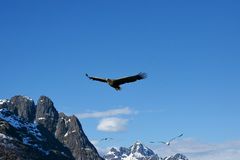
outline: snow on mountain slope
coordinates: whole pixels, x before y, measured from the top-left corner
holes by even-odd
[[[188,160],[188,158],[182,154],[178,153],[173,156],[171,156],[169,157],[163,158],[163,160]]]
[[[141,143],[140,142],[136,142],[135,144],[128,148],[122,147],[119,148],[119,150],[115,148],[113,148],[103,157],[107,160],[158,160],[159,158],[153,151],[145,146]]]
[[[136,143],[128,148],[122,147],[118,148],[120,149],[115,148],[111,148],[109,152],[104,156],[105,160],[188,160],[188,158],[182,154],[178,153],[173,156],[171,156],[163,158],[160,157],[156,154],[150,149],[141,143],[140,142],[136,142]]]
[[[76,116],[67,116],[63,113],[59,113],[56,109],[51,99],[45,96],[40,96],[36,104],[32,99],[26,96],[16,95],[9,100],[7,99],[0,99],[0,159],[16,160],[17,159],[21,160],[25,159],[38,160],[50,160],[54,159],[61,160],[72,160],[76,159],[87,160],[104,160],[99,155],[95,147],[90,142],[84,132],[81,124]]]
[[[42,136],[40,132],[37,127],[37,124],[35,123],[30,123],[22,120],[22,119],[15,115],[11,113],[11,112],[4,108],[5,109],[0,109],[0,119],[6,122],[7,122],[13,127],[18,130],[23,130],[21,138],[24,145],[25,144],[31,146],[45,153],[46,154],[48,154],[48,151],[43,150],[41,146],[40,145],[32,144],[35,141],[42,141]],[[1,133],[1,137],[7,139],[13,139],[13,137],[7,136],[5,134]]]

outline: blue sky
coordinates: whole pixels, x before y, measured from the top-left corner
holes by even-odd
[[[108,0],[70,1],[0,1],[0,66],[1,70],[0,87],[0,98],[9,98],[17,94],[31,96],[36,102],[40,95],[47,95],[53,100],[58,111],[76,115],[99,112],[103,116],[80,119],[86,133],[91,141],[105,137],[113,137],[115,141],[98,144],[104,146],[118,145],[128,146],[138,139],[146,143],[151,140],[165,140],[183,132],[186,138],[191,138],[208,143],[219,143],[230,141],[239,140],[240,130],[238,126],[240,122],[240,46],[240,20],[239,1],[184,1],[169,0],[147,1],[137,0],[125,1]],[[123,86],[122,91],[118,92],[104,84],[90,81],[85,77],[85,73],[96,76],[115,78],[135,74],[139,72],[148,72],[148,79]],[[104,120],[117,117],[121,122],[120,131],[111,132],[98,130],[97,126]],[[121,113],[109,116],[105,113],[114,112],[117,108]]]

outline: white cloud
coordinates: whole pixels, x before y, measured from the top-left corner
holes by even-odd
[[[108,118],[104,118],[100,120],[100,122],[97,127],[97,130],[101,131],[110,132],[115,132],[124,131],[126,128],[126,124],[127,126],[128,119],[119,118],[115,117],[112,117]]]
[[[206,143],[199,142],[193,139],[185,139],[181,140],[175,141],[169,146],[166,146],[162,145],[156,146],[156,145],[149,147],[152,148],[159,156],[163,157],[176,154],[177,153],[181,153],[185,155],[191,160],[230,160],[239,159],[240,155],[240,141],[234,141],[218,143],[214,144]]]
[[[125,108],[110,109],[112,110],[100,111],[96,112],[86,113],[77,114],[77,117],[81,118],[79,119],[90,118],[101,118],[113,116],[122,115],[128,115],[136,113],[127,107],[123,107]]]
[[[127,125],[129,116],[127,119],[123,118],[119,118],[123,115],[129,115],[127,116],[133,115],[138,113],[137,111],[133,110],[128,107],[124,107],[122,108],[118,108],[102,111],[90,112],[86,113],[76,114],[79,119],[85,119],[90,118],[101,119],[97,127],[97,130],[107,132],[117,132],[126,130]]]

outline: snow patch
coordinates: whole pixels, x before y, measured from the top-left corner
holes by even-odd
[[[5,134],[0,133],[0,138],[5,139],[7,139],[12,140],[13,138],[5,135]]]
[[[66,125],[71,122],[71,119],[65,120],[67,119],[64,119],[65,123],[65,125]]]
[[[1,105],[7,102],[7,99],[0,99],[0,105]]]
[[[31,98],[27,96],[22,96],[28,100],[33,101],[33,99],[31,99]]]
[[[88,148],[84,148],[85,151],[92,151],[92,149],[87,147]]]
[[[18,129],[22,127],[21,123],[19,122],[19,118],[15,116],[5,116],[7,115],[1,113],[5,113],[9,111],[8,110],[4,108],[2,109],[0,109],[0,119],[2,119],[7,122],[15,128],[19,128]]]
[[[65,137],[69,136],[68,135],[76,132],[76,130],[72,130],[74,131],[67,131],[64,136]]]
[[[42,136],[40,132],[37,127],[37,124],[36,123],[32,123],[24,122],[22,119],[15,115],[11,114],[8,110],[4,108],[5,109],[0,109],[0,119],[1,119],[7,122],[12,126],[17,129],[26,128],[28,132],[29,133],[35,136],[38,140],[42,140],[41,138]]]
[[[38,120],[45,120],[47,118],[43,117],[39,117]]]
[[[74,130],[70,133],[75,133],[77,131],[75,130]]]
[[[30,141],[30,137],[24,137],[22,140],[24,144],[28,145],[32,145],[28,142]]]
[[[23,144],[28,145],[32,147],[37,149],[47,155],[49,154],[49,151],[45,150],[40,146],[39,146],[36,144],[31,144],[33,141],[31,137],[32,136],[34,136],[37,140],[42,141],[42,136],[40,132],[37,127],[38,124],[36,122],[32,123],[27,122],[12,113],[5,108],[1,109],[0,110],[0,119],[3,120],[8,123],[13,127],[17,129],[23,129],[28,132],[26,133],[31,135],[30,137],[25,135],[22,139]],[[0,138],[7,139],[12,139],[14,138],[4,135],[6,134],[0,133]]]
[[[69,132],[67,131],[64,136],[65,137],[67,137],[69,134]]]
[[[33,123],[29,123],[27,126],[28,132],[35,136],[39,141],[42,141],[42,135],[38,129],[37,126],[37,124]]]
[[[133,154],[131,154],[127,157],[122,159],[123,160],[138,160],[136,157],[135,158]]]

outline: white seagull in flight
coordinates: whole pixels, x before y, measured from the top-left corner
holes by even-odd
[[[179,138],[183,136],[183,134],[181,134],[173,138],[166,142],[162,141],[159,142],[165,144],[169,146],[171,142],[177,138]]]
[[[167,142],[163,141],[158,142],[158,143],[162,143],[169,146],[171,142],[177,138],[179,138],[183,136],[183,134],[181,134],[173,138],[168,141]],[[157,142],[152,141],[148,142],[151,143],[155,143]]]

